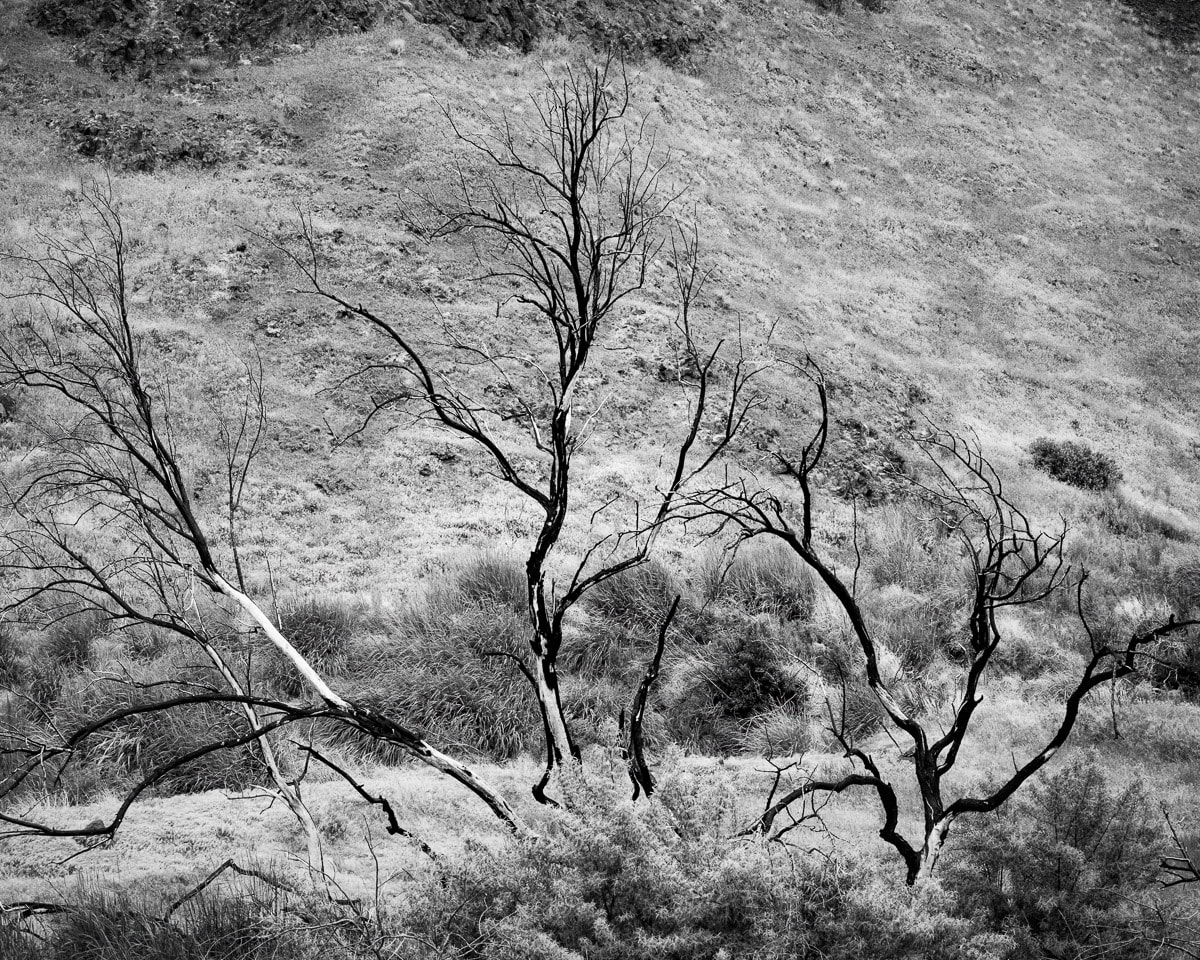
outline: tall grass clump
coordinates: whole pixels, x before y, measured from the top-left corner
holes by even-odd
[[[484,607],[495,606],[525,615],[528,608],[528,590],[526,573],[522,564],[513,558],[495,552],[482,552],[464,562],[454,573],[452,579],[454,589],[464,600]]]
[[[358,606],[338,597],[306,596],[282,601],[277,606],[277,622],[281,631],[301,654],[321,673],[338,675],[344,669],[350,643],[364,624],[364,613]],[[297,696],[308,687],[286,658],[272,650],[268,653],[264,668],[268,682],[289,695]]]
[[[808,621],[814,610],[815,592],[813,573],[785,544],[753,540],[741,545],[728,564],[715,557],[702,572],[702,583],[705,600],[739,607],[753,614],[768,613],[783,621]]]
[[[42,646],[42,651],[52,664],[65,669],[85,667],[92,662],[95,642],[105,631],[105,621],[103,615],[95,611],[84,611],[70,616],[60,621],[50,628]]]
[[[16,629],[9,623],[0,620],[0,688],[14,685],[21,681],[25,672],[25,665],[22,653],[22,645]]]
[[[347,665],[347,676],[356,700],[380,710],[403,716],[414,729],[436,741],[440,746],[498,759],[514,758],[541,736],[540,721],[530,685],[516,661],[523,662],[528,650],[526,618],[504,604],[468,598],[452,580],[426,592],[374,627],[375,635],[355,644]],[[405,756],[401,751],[335,727],[327,734],[341,745],[350,746],[370,756],[394,762]]]
[[[639,676],[679,588],[670,572],[654,561],[631,568],[602,582],[587,594],[581,606],[587,615],[586,621],[570,623],[559,661],[564,671],[590,681],[632,682]],[[677,629],[688,614],[682,610],[673,624]]]
[[[742,752],[748,745],[761,746],[769,736],[761,734],[761,724],[771,723],[777,732],[790,727],[789,746],[797,747],[795,730],[804,728],[810,700],[803,667],[765,621],[755,620],[680,658],[671,666],[660,694],[660,710],[667,734],[676,742],[705,753],[728,755]]]
[[[1112,458],[1076,441],[1058,441],[1043,437],[1035,440],[1028,448],[1034,466],[1058,481],[1083,489],[1098,492],[1115,488],[1122,479],[1122,473]]]
[[[56,784],[69,802],[85,802],[108,789],[119,789],[140,780],[157,768],[206,745],[241,736],[246,732],[242,713],[226,704],[200,704],[170,709],[135,713],[104,726],[77,746],[70,765]],[[169,656],[151,664],[128,666],[120,678],[84,670],[65,676],[49,713],[51,726],[58,730],[75,730],[119,712],[195,692],[181,677],[195,678],[197,666]],[[266,775],[253,744],[212,752],[161,777],[152,789],[160,795],[186,794],[212,789],[245,789]]]
[[[282,919],[280,893],[257,879],[250,884],[242,882],[236,895],[204,891],[164,919],[165,905],[152,889],[114,890],[86,884],[67,892],[67,909],[51,916],[36,936],[11,927],[0,926],[0,955],[6,960],[304,960],[311,946]]]

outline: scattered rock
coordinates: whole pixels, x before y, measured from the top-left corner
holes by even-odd
[[[388,43],[387,48],[390,55],[394,56],[398,56],[404,52],[406,48],[406,41],[402,38],[394,38]]]

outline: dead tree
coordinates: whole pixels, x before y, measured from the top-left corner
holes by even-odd
[[[937,429],[912,439],[928,456],[935,479],[927,484],[911,478],[916,493],[939,510],[959,518],[953,529],[972,565],[972,585],[966,598],[967,640],[962,651],[960,681],[946,715],[926,717],[905,704],[894,679],[881,670],[880,650],[857,596],[857,567],[840,570],[818,541],[815,518],[816,480],[829,431],[827,394],[820,370],[810,360],[798,370],[814,386],[819,406],[818,426],[798,452],[771,451],[782,477],[799,495],[794,508],[777,494],[742,479],[692,498],[697,515],[713,518],[740,538],[771,537],[787,545],[813,572],[845,616],[862,661],[855,668],[879,706],[886,729],[893,742],[901,743],[920,796],[920,810],[911,812],[921,824],[920,836],[911,840],[901,831],[902,796],[887,778],[875,756],[857,742],[846,721],[844,696],[841,711],[829,708],[830,729],[851,767],[843,776],[807,778],[799,787],[771,800],[749,832],[773,835],[777,816],[811,797],[862,789],[875,793],[883,821],[879,834],[903,859],[908,884],[931,875],[950,829],[960,816],[994,811],[1035,775],[1067,741],[1088,692],[1132,674],[1163,638],[1197,627],[1197,622],[1169,622],[1134,635],[1118,646],[1096,638],[1083,614],[1082,591],[1086,573],[1076,581],[1078,615],[1090,642],[1090,657],[1065,702],[1062,717],[1049,732],[1042,747],[1019,763],[1000,785],[980,795],[946,796],[945,782],[968,743],[970,726],[983,699],[982,687],[987,669],[1004,638],[996,614],[1006,608],[1036,605],[1064,586],[1068,574],[1061,554],[1067,526],[1052,534],[1036,531],[1027,515],[1006,496],[1001,480],[976,443]]]
[[[435,345],[420,342],[405,319],[383,314],[326,283],[311,227],[304,222],[305,250],[294,259],[316,294],[379,333],[390,355],[370,364],[358,379],[370,394],[370,410],[360,429],[391,410],[410,411],[479,446],[497,476],[531,503],[541,518],[525,563],[533,682],[547,740],[546,768],[533,793],[540,800],[553,769],[578,754],[563,707],[558,672],[564,619],[593,587],[646,561],[659,533],[672,517],[681,491],[730,445],[759,401],[747,389],[760,368],[739,349],[723,369],[720,401],[714,397],[723,342],[702,348],[693,332],[691,314],[707,277],[698,265],[697,232],[676,227],[671,213],[679,198],[663,184],[669,157],[658,151],[644,124],[630,118],[630,87],[624,71],[611,60],[600,66],[567,73],[534,99],[534,120],[518,123],[507,117],[489,136],[467,133],[447,114],[457,140],[483,169],[478,176],[459,166],[454,202],[428,201],[427,225],[413,225],[421,235],[434,238],[465,237],[478,244],[486,281],[502,284],[507,291],[496,311],[515,310],[506,341],[495,345],[466,322],[446,333],[449,357],[472,370],[467,385],[439,373]],[[665,458],[665,477],[651,496],[633,504],[626,532],[597,538],[572,564],[564,586],[552,580],[560,539],[574,511],[593,518],[616,504],[575,506],[575,460],[602,422],[605,402],[596,375],[596,352],[615,345],[611,337],[621,303],[644,287],[655,259],[668,254],[673,265],[678,369],[670,374],[689,395],[690,409],[678,440]],[[515,421],[524,437],[505,436],[504,420]]]
[[[47,764],[68,764],[85,738],[133,714],[184,708],[196,703],[228,704],[246,716],[245,734],[202,746],[155,769],[128,792],[113,820],[82,828],[61,828],[0,808],[1,832],[83,836],[111,836],[136,797],[178,767],[211,753],[258,742],[280,795],[307,826],[310,822],[296,788],[279,774],[268,735],[298,722],[321,717],[395,744],[474,792],[514,832],[526,829],[502,795],[466,765],[434,747],[401,721],[353,702],[332,686],[286,637],[245,585],[237,544],[238,505],[263,429],[261,379],[251,367],[246,405],[217,431],[225,462],[226,497],[216,512],[197,502],[178,438],[180,412],[173,403],[169,382],[146,373],[130,313],[127,244],[119,214],[108,190],[98,187],[85,190],[80,239],[45,238],[44,250],[7,256],[6,261],[25,276],[27,286],[4,297],[12,305],[0,341],[0,385],[37,396],[46,408],[39,445],[4,486],[9,512],[0,567],[16,593],[12,605],[48,616],[83,605],[101,612],[118,626],[139,625],[175,634],[201,646],[225,686],[125,710],[48,742],[10,743],[5,750],[16,769],[0,786],[0,802]],[[259,697],[231,670],[214,642],[214,622],[228,632],[248,620],[242,639],[281,652],[313,694],[313,701],[299,706]]]

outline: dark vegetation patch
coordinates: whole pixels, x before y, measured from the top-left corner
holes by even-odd
[[[1178,47],[1188,48],[1200,44],[1200,5],[1193,0],[1121,0],[1148,32]]]
[[[1122,480],[1122,473],[1113,459],[1077,441],[1058,441],[1047,438],[1040,438],[1030,444],[1029,451],[1033,459],[1033,465],[1061,482],[1086,490],[1101,491],[1115,487]]]
[[[285,147],[296,139],[276,125],[216,113],[207,117],[161,114],[149,117],[135,111],[86,109],[71,111],[51,120],[48,125],[58,131],[79,156],[102,161],[120,170],[146,172],[183,164],[200,168],[211,168],[228,161],[247,159],[262,147]]]
[[[29,13],[33,24],[50,33],[74,40],[77,60],[96,63],[113,73],[132,68],[146,75],[159,67],[199,55],[233,57],[239,52],[280,41],[364,30],[398,9],[398,4],[382,0],[158,0],[157,4],[144,0],[35,0]]]
[[[35,0],[31,10],[32,23],[48,32],[74,41],[77,60],[96,64],[113,73],[132,70],[144,76],[196,57],[228,60],[244,52],[270,50],[284,42],[364,30],[402,13],[446,29],[455,40],[470,48],[505,45],[528,53],[545,37],[556,34],[587,40],[594,48],[634,59],[654,57],[671,64],[683,64],[714,41],[720,20],[720,6],[712,0],[681,4],[659,0],[582,0],[578,2],[537,3],[532,0],[419,0],[415,3],[381,0],[166,0],[153,5],[147,0]],[[193,61],[199,73],[212,68],[203,61]]]

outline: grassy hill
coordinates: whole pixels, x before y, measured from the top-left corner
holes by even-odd
[[[741,331],[751,348],[816,357],[828,376],[834,421],[827,530],[845,536],[847,481],[875,482],[881,462],[913,456],[897,435],[925,420],[976,434],[1017,500],[1048,525],[1061,513],[1073,526],[1068,559],[1094,568],[1100,616],[1121,624],[1131,608],[1159,610],[1170,571],[1196,563],[1200,530],[1200,190],[1200,64],[1186,7],[1084,0],[1045,4],[898,0],[879,13],[848,2],[839,14],[803,0],[715,3],[709,33],[669,66],[650,58],[631,66],[634,108],[672,159],[668,177],[687,194],[712,278],[697,324],[709,339]],[[336,384],[387,347],[313,298],[270,240],[297,241],[297,207],[311,214],[330,284],[401,319],[440,363],[443,324],[498,330],[495,286],[481,282],[467,243],[427,244],[405,225],[412,192],[445,190],[455,144],[445,114],[468,130],[528,113],[530,96],[586,46],[547,30],[527,55],[506,47],[463,48],[443,26],[402,18],[364,33],[298,43],[140,80],[75,64],[69,46],[28,26],[22,0],[0,8],[0,215],[8,241],[69,228],[82,181],[111,175],[134,246],[136,322],[197,433],[187,447],[201,504],[215,473],[199,400],[252,350],[265,365],[271,434],[246,502],[246,557],[257,587],[368,598],[377,609],[398,605],[474,551],[520,552],[534,520],[469,445],[402,417],[338,447],[329,438],[354,426],[362,401]],[[657,333],[672,317],[668,275],[657,263],[645,290],[625,305],[619,335],[601,364],[615,398],[581,464],[581,502],[654,485],[663,448],[682,430],[678,397],[655,373],[671,352]],[[1116,762],[1121,783],[1144,780],[1174,805],[1195,799],[1193,705],[1130,696],[1126,740],[1113,743],[1099,705],[1079,737]],[[1009,745],[1031,743],[1061,690],[1055,673],[1015,669],[989,693],[978,763],[963,775],[983,777],[1007,763]],[[1028,447],[1037,437],[1079,441],[1114,459],[1125,479],[1103,495],[1059,483],[1034,467]],[[787,438],[806,435],[811,402],[798,383],[778,372],[769,381],[775,407],[756,429]],[[388,772],[434,846],[458,840],[428,812],[425,781]],[[1041,620],[1009,625],[1052,668],[1067,629]],[[133,845],[97,855],[138,874],[175,839],[137,835]],[[674,534],[661,557],[679,581],[698,584],[695,545]],[[880,553],[899,524],[894,506],[880,503],[865,513]],[[189,843],[216,859],[241,845],[244,830],[227,824],[218,844],[194,838]],[[209,799],[201,794],[175,812],[211,836]],[[867,836],[874,818],[851,803],[840,827]],[[872,581],[881,618],[898,602],[882,574]],[[765,472],[753,434],[736,456],[744,467]],[[26,853],[9,853],[15,877],[39,870]],[[567,539],[585,543],[586,511]],[[528,780],[508,766],[497,777]],[[186,871],[174,858],[162,875]]]
[[[1043,7],[898,4],[884,16],[850,7],[839,17],[799,4],[727,6],[710,49],[686,72],[647,63],[637,68],[634,106],[674,155],[671,175],[696,208],[706,262],[716,273],[703,322],[716,334],[742,321],[755,337],[770,322],[777,342],[810,350],[824,364],[837,390],[834,414],[890,436],[913,415],[977,432],[1005,476],[1045,514],[1087,515],[1089,499],[1031,472],[1023,450],[1037,436],[1080,439],[1118,458],[1129,500],[1194,531],[1200,463],[1196,380],[1188,375],[1196,341],[1195,60],[1184,51],[1148,35],[1120,3],[1066,3]],[[375,433],[359,449],[331,454],[321,433],[332,401],[315,396],[366,349],[362,332],[329,317],[248,233],[288,228],[301,201],[330,235],[336,284],[363,300],[386,304],[432,338],[438,313],[489,311],[490,294],[467,281],[473,267],[462,251],[425,248],[395,218],[406,188],[437,180],[449,138],[441,104],[468,127],[523,105],[542,80],[541,68],[580,51],[550,38],[534,56],[464,51],[435,28],[411,23],[326,41],[262,65],[221,67],[205,82],[143,85],[72,67],[66,49],[23,24],[19,3],[6,9],[3,164],[9,195],[6,218],[16,232],[63,218],[78,179],[102,173],[71,150],[93,131],[87,149],[137,163],[138,150],[199,142],[216,164],[158,162],[154,173],[114,173],[129,225],[139,238],[139,318],[192,356],[258,347],[269,369],[275,447],[257,489],[263,551],[287,538],[286,578],[335,590],[396,589],[411,576],[416,555],[508,538],[496,487],[434,457],[444,436]],[[335,472],[351,489],[332,498],[316,481]],[[635,433],[618,455],[637,460]],[[653,309],[654,290],[630,311]],[[653,387],[633,381],[634,398]]]

